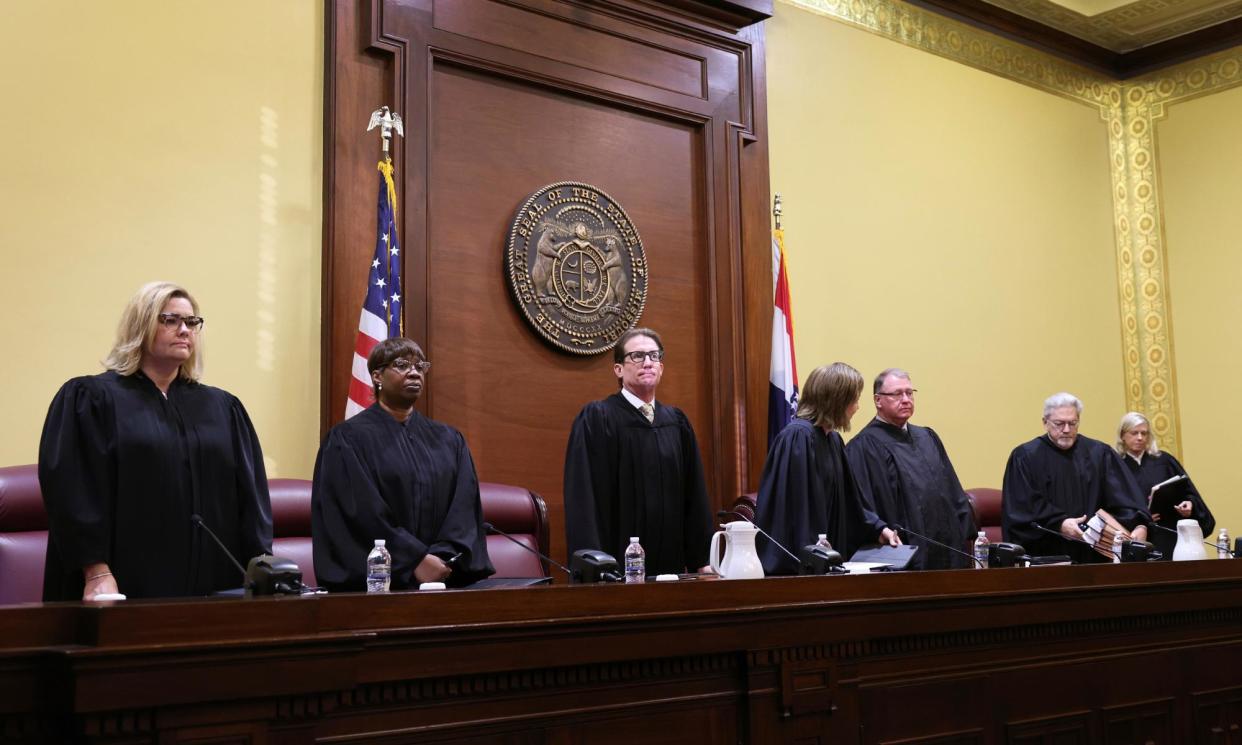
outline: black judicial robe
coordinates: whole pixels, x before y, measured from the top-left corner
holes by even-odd
[[[80,600],[84,586],[83,565],[107,562],[121,592],[131,598],[198,596],[243,585],[243,577],[210,537],[191,523],[191,514],[198,514],[243,564],[256,555],[270,553],[272,536],[271,508],[259,439],[239,399],[220,389],[179,379],[170,384],[167,399],[143,372],[127,375],[107,372],[71,380],[60,389],[50,406],[40,442],[39,477],[50,526],[44,581],[44,600]]]
[[[907,423],[905,430],[875,418],[846,445],[846,454],[863,503],[864,517],[874,533],[896,524],[963,551],[967,550],[974,533],[974,523],[969,502],[939,437],[932,429]],[[905,534],[902,541],[920,546],[911,563],[911,569],[969,568],[973,563],[967,556],[954,553],[912,534]]]
[[[319,451],[314,472],[312,496],[312,536],[315,571],[319,583],[331,591],[365,591],[367,557],[377,539],[384,539],[392,560],[391,586],[393,590],[417,588],[415,569],[429,552],[446,560],[460,552],[448,584],[460,587],[495,573],[487,552],[478,481],[472,457],[464,438],[456,429],[415,412],[404,422],[399,422],[376,403],[330,430]]]
[[[713,525],[697,439],[687,417],[678,409],[655,401],[654,422],[650,422],[619,392],[605,399],[586,404],[574,421],[567,445],[564,478],[566,533],[569,554],[581,549],[598,549],[612,554],[620,563],[631,536],[638,536],[646,554],[646,574],[693,572],[708,563],[708,551]]]
[[[1092,515],[1102,507],[1128,529],[1150,522],[1136,483],[1114,450],[1103,442],[1080,435],[1069,449],[1061,450],[1045,434],[1019,446],[1012,451],[1006,468],[1003,485],[1002,520],[1004,540],[1022,544],[1030,555],[1068,555],[1077,563],[1099,562],[1106,560],[1085,544],[1043,533],[1029,525],[1033,521],[1056,533],[1064,519]]]
[[[825,534],[833,547],[847,559],[862,545],[875,540],[879,530],[872,531],[866,522],[856,485],[841,436],[836,432],[827,432],[804,419],[794,418],[775,438],[769,450],[762,475],[757,499],[756,524],[796,555],[802,546],[816,542],[819,533]],[[797,572],[797,562],[761,535],[757,540],[760,557],[766,574],[793,574]]]
[[[1122,460],[1130,473],[1134,476],[1144,500],[1154,486],[1178,475],[1187,475],[1181,464],[1169,453],[1154,455],[1144,454],[1141,464],[1128,454],[1122,456]],[[1199,522],[1206,541],[1215,542],[1212,536],[1215,526],[1215,519],[1191,480],[1188,484],[1187,498],[1193,506],[1190,518]],[[1163,560],[1171,560],[1178,536],[1153,527],[1149,532],[1149,539],[1163,554]],[[1176,530],[1176,523],[1182,518],[1174,509],[1162,514],[1158,524],[1172,530]]]

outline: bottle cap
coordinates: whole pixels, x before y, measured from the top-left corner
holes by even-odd
[[[639,537],[633,536],[629,539],[631,544],[635,543],[639,543]]]
[[[374,544],[377,547],[385,547],[386,543],[386,539],[375,539]]]
[[[817,540],[821,542],[826,542],[827,540],[826,534],[822,533],[821,533],[817,535]]]

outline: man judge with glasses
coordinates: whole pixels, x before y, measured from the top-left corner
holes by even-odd
[[[975,529],[968,500],[942,442],[934,430],[908,423],[914,412],[915,389],[907,371],[889,367],[872,382],[876,416],[845,448],[863,506],[863,514],[873,532],[879,533],[886,528],[894,529],[906,543],[920,546],[909,568],[930,569],[969,568],[973,563],[969,557],[936,545],[937,542],[967,552]]]
[[[1003,484],[1002,522],[1005,540],[1022,544],[1030,555],[1069,555],[1075,563],[1107,561],[1084,543],[1080,525],[1102,507],[1139,540],[1146,540],[1149,517],[1137,484],[1112,448],[1100,441],[1080,435],[1078,430],[1083,404],[1074,395],[1062,392],[1049,397],[1044,403],[1043,418],[1046,433],[1014,449],[1007,464]]]
[[[700,455],[693,429],[683,412],[656,399],[656,391],[664,370],[664,348],[658,332],[639,327],[623,334],[614,348],[614,371],[620,389],[609,397],[585,405],[573,424],[567,447],[564,477],[564,497],[568,551],[597,548],[621,559],[630,537],[637,536],[645,549],[647,575],[704,570],[708,562],[708,546],[713,528]]]

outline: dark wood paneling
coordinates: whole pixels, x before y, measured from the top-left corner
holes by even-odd
[[[7,679],[45,682],[35,711],[25,698],[0,698],[0,738],[7,742],[246,742],[302,745],[317,741],[475,743],[677,742],[682,743],[1050,743],[1073,742],[1236,743],[1242,700],[1236,673],[1242,663],[1242,563],[1219,561],[1106,566],[655,584],[284,598],[145,601],[90,607],[76,603],[0,610],[0,659]]]
[[[548,500],[553,556],[564,558],[562,476],[564,450],[570,424],[582,405],[616,390],[608,354],[583,359],[556,351],[535,336],[513,306],[505,282],[503,254],[509,221],[529,194],[552,181],[579,180],[601,187],[625,208],[643,240],[651,270],[648,300],[641,322],[662,332],[669,355],[659,398],[684,410],[697,430],[712,498],[722,507],[755,484],[767,434],[751,427],[765,415],[771,285],[767,216],[767,156],[763,112],[762,28],[728,24],[751,23],[770,10],[770,1],[653,3],[630,0],[585,3],[571,0],[380,1],[337,0],[330,3],[329,152],[326,169],[324,427],[339,420],[347,387],[363,279],[373,243],[375,136],[362,133],[369,110],[391,100],[405,117],[406,137],[397,156],[405,259],[406,331],[423,344],[434,364],[420,410],[463,431],[482,479],[534,488]]]

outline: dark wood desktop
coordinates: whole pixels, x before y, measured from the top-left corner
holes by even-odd
[[[560,586],[483,591],[122,603],[113,605],[51,604],[0,608],[0,739],[8,742],[240,743],[382,742],[461,743],[1237,743],[1242,716],[1242,561],[1197,562],[728,581],[706,580],[639,586]]]

